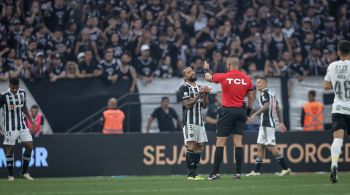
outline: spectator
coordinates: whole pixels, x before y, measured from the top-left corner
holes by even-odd
[[[210,66],[210,71],[217,73],[223,73],[227,71],[226,65],[224,64],[221,52],[218,50],[217,50],[212,53],[212,63],[209,63],[213,66],[211,68]]]
[[[94,55],[96,59],[97,60],[101,59],[100,58],[98,54],[98,51],[96,43],[90,40],[90,35],[88,30],[87,29],[83,29],[81,33],[81,39],[76,43],[75,50],[75,55],[77,55],[81,52],[86,52],[84,51],[90,50],[94,52]]]
[[[160,65],[157,70],[156,69],[155,76],[156,76],[160,78],[171,78],[173,73],[172,64],[171,66],[172,62],[171,64],[172,61],[170,56],[165,56],[161,61]]]
[[[281,29],[283,26],[284,25],[280,22],[276,22],[274,25],[274,27],[273,32],[271,36],[271,40],[269,44],[269,49],[270,59],[274,60],[278,59],[282,57],[282,53],[289,50],[289,46],[283,34]]]
[[[320,51],[318,47],[314,45],[311,49],[310,52],[305,60],[305,71],[306,75],[310,75],[315,76],[325,75],[327,68],[328,65],[323,64],[321,59],[321,55]]]
[[[117,75],[118,81],[122,81],[121,80],[130,82],[129,92],[132,93],[136,92],[137,74],[135,68],[130,65],[130,61],[131,61],[129,56],[127,53],[123,53],[121,57],[121,65],[117,70]]]
[[[66,68],[66,78],[71,79],[81,78],[83,77],[79,70],[78,66],[75,62],[69,61],[68,63],[67,61]]]
[[[48,65],[43,51],[40,51],[36,53],[34,61],[32,67],[31,73],[32,77],[36,79],[43,78],[47,78]]]
[[[145,83],[151,82],[155,71],[166,56],[170,56],[173,76],[178,75],[183,64],[188,66],[199,58],[216,62],[220,52],[222,58],[233,55],[244,58],[244,65],[251,61],[255,63],[258,71],[265,70],[266,74],[276,76],[274,66],[281,62],[282,54],[287,51],[293,56],[298,53],[302,54],[303,60],[309,58],[312,46],[316,45],[320,52],[327,48],[330,52],[319,56],[324,62],[329,58],[336,59],[336,44],[341,39],[350,38],[347,8],[350,6],[344,2],[332,3],[325,1],[306,2],[289,6],[288,1],[245,1],[241,4],[234,1],[220,1],[214,0],[202,1],[162,1],[158,0],[147,3],[141,3],[137,1],[104,1],[66,1],[62,0],[42,1],[16,1],[6,0],[0,6],[2,12],[0,18],[0,55],[6,66],[14,67],[14,59],[19,58],[24,62],[28,61],[34,79],[43,78],[42,73],[34,74],[33,70],[37,68],[36,55],[39,51],[43,51],[43,66],[46,62],[46,57],[59,53],[63,61],[74,61],[80,65],[76,58],[77,54],[91,50],[95,60],[101,61],[100,56],[104,56],[107,48],[113,48],[113,55],[117,60],[125,51],[135,60],[132,64]],[[152,57],[153,67],[147,76],[143,75],[148,68],[138,68],[145,66],[137,58],[142,56],[141,47],[146,44],[151,50],[143,62]],[[305,67],[304,72],[309,71],[309,75],[322,75],[329,64],[326,62],[321,72],[315,73],[314,67]],[[288,68],[295,62],[293,58],[290,62],[283,60]],[[27,77],[21,70],[20,76]]]
[[[103,112],[102,121],[103,126],[102,133],[105,134],[123,134],[123,125],[125,117],[125,115],[123,111],[117,108],[117,103],[118,103],[117,99],[113,98],[110,98],[108,101],[107,110]]]
[[[70,13],[71,11],[69,7],[65,5],[64,4],[64,0],[54,0],[53,6],[51,2],[47,2],[43,4],[41,8],[42,8],[44,13],[44,17],[45,23],[52,32],[54,29],[58,29],[62,30],[64,29],[69,18]]]
[[[34,122],[34,126],[32,126],[32,124],[28,118],[26,122],[29,129],[31,133],[34,137],[38,137],[39,135],[43,133],[44,123],[44,119],[43,115],[39,113],[39,109],[38,105],[33,105],[30,110],[30,115],[32,118]]]
[[[49,64],[49,68],[48,72],[49,74],[49,78],[51,82],[55,82],[56,80],[61,79],[66,77],[66,74],[65,67],[62,61],[61,60],[60,55],[58,53],[51,56],[51,63]]]
[[[60,54],[61,56],[65,56],[69,53],[70,53],[71,48],[66,47],[70,45],[69,41],[65,39],[63,35],[63,31],[59,30],[55,30],[53,34],[52,38],[49,42],[49,47],[52,52],[56,52]]]
[[[111,83],[115,83],[117,80],[117,73],[116,75],[117,68],[118,66],[117,61],[113,56],[113,48],[108,48],[106,51],[104,59],[100,61],[100,62],[97,67],[96,75],[101,77]]]
[[[319,131],[324,130],[324,124],[323,126],[324,120],[324,116],[323,112],[324,110],[324,106],[321,102],[316,102],[315,97],[316,99],[316,91],[312,90],[311,89],[308,93],[308,98],[309,102],[304,104],[302,109],[301,118],[301,126],[303,127],[304,131]]]
[[[0,58],[0,81],[5,81],[9,80],[8,68],[6,68],[4,63],[3,59]]]
[[[107,41],[107,47],[113,48],[113,56],[118,59],[119,58],[120,58],[123,52],[123,48],[120,45],[119,41],[119,37],[118,33],[113,33],[110,39],[108,43]]]
[[[217,92],[215,96],[215,103],[209,104],[206,116],[205,115],[206,129],[208,131],[215,131],[218,129],[216,128],[217,120],[218,116],[222,107],[222,94],[221,92]]]
[[[173,108],[169,107],[169,98],[167,97],[162,97],[161,102],[161,106],[155,109],[151,115],[148,120],[146,129],[146,133],[150,132],[151,125],[154,119],[157,119],[159,131],[162,132],[173,132],[178,131],[181,127],[181,121],[178,116],[176,112]],[[173,120],[176,120],[177,124],[176,128],[173,121]]]
[[[84,52],[84,55],[83,60],[79,65],[79,70],[81,73],[83,78],[88,78],[95,77],[97,74],[97,62],[93,57],[93,52],[90,50],[88,50]]]
[[[154,78],[155,71],[157,68],[157,66],[155,62],[151,56],[150,58],[150,49],[149,45],[142,45],[140,51],[141,49],[141,56],[139,56],[135,62],[136,71],[137,71],[139,77],[143,83],[144,84],[148,84],[152,82]]]

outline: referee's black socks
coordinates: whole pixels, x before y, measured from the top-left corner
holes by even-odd
[[[6,155],[6,160],[8,172],[8,176],[13,176],[13,172],[14,160],[14,156],[12,155]]]
[[[236,174],[241,174],[242,165],[243,153],[243,147],[235,147],[235,152],[236,168]]]
[[[281,155],[276,157],[275,156],[277,163],[279,163],[280,164],[283,170],[284,170],[288,169],[288,165],[286,163],[283,155]]]
[[[28,155],[27,152],[25,152],[22,157],[23,164],[22,169],[22,174],[24,174],[28,172],[28,169],[31,157],[31,151]]]
[[[224,147],[219,147],[217,146],[215,151],[214,164],[214,168],[212,173],[214,174],[218,174],[219,172],[220,167],[222,162],[223,156],[223,151]]]
[[[187,167],[189,170],[190,171],[189,176],[193,176],[195,175],[195,171],[197,167],[196,160],[196,154],[195,152],[191,150],[187,150],[186,157],[186,163]]]

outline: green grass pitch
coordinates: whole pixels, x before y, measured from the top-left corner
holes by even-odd
[[[313,194],[322,195],[341,195],[350,194],[350,173],[339,173],[339,182],[336,184],[329,183],[329,174],[300,174],[284,177],[280,177],[272,175],[265,175],[257,177],[247,177],[243,176],[241,181],[234,181],[230,175],[224,175],[220,180],[212,181],[205,180],[203,181],[187,181],[185,176],[143,176],[138,177],[134,176],[120,177],[96,177],[74,178],[39,178],[31,182],[21,179],[10,182],[4,179],[0,179],[0,195],[67,195],[71,194],[75,195],[116,194],[124,194],[122,195],[135,194],[164,195],[182,195],[186,194],[193,195],[218,195],[231,194],[235,195],[239,194],[272,195],[307,195]]]

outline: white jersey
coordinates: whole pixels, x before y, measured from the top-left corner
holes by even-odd
[[[349,59],[344,61],[340,60],[334,62],[330,64],[327,70],[327,73],[325,77],[325,81],[329,81],[332,84],[335,95],[334,102],[332,108],[332,113],[338,113],[343,114],[350,115],[350,63]]]

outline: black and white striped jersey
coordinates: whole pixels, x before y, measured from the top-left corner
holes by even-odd
[[[7,131],[18,131],[27,129],[25,112],[24,114],[23,110],[26,105],[26,92],[19,88],[17,94],[12,94],[9,89],[3,92],[2,93],[0,99],[0,107],[2,108],[3,114],[4,125],[3,128]]]
[[[204,126],[203,115],[202,99],[200,98],[193,106],[192,108],[187,108],[183,107],[183,125],[193,124],[195,125]],[[185,82],[179,89],[178,94],[178,98],[179,102],[181,102],[186,99],[193,98],[194,98],[199,95],[199,93],[201,86],[197,85],[195,87],[190,85],[189,83]]]
[[[267,101],[269,104],[269,109],[261,114],[260,119],[261,117],[261,126],[270,127],[276,128],[275,127],[275,118],[274,118],[276,110],[277,104],[278,103],[276,99],[275,94],[274,92],[267,88],[265,88],[260,94],[259,102],[260,106],[263,106]]]

